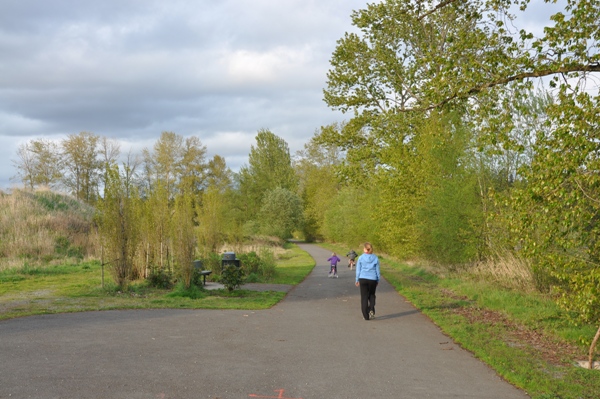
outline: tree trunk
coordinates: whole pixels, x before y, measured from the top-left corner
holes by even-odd
[[[593,369],[594,368],[593,363],[595,349],[597,342],[600,337],[600,326],[597,331],[590,347],[589,354],[589,369]]]

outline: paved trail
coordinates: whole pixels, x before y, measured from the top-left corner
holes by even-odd
[[[221,399],[256,398],[305,399],[436,398],[527,399],[527,395],[499,378],[492,370],[455,344],[409,304],[385,280],[380,283],[377,293],[377,320],[363,321],[360,310],[358,289],[354,285],[354,272],[341,265],[338,279],[327,278],[329,252],[315,245],[300,244],[316,259],[317,265],[305,281],[290,291],[285,300],[270,310],[256,311],[221,310],[150,310],[93,312],[29,317],[0,322],[0,398],[194,398]]]

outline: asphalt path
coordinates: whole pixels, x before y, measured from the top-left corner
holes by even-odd
[[[453,398],[526,399],[527,395],[501,379],[491,369],[457,345],[383,280],[377,288],[377,319],[368,321],[362,319],[359,290],[354,285],[354,273],[342,263],[337,280],[327,277],[329,252],[315,245],[299,244],[316,259],[316,267],[304,281],[289,292],[284,300],[271,309],[258,311],[228,310],[136,310],[91,312],[27,317],[0,322],[0,398],[207,398],[211,399],[264,398],[294,399],[411,398]]]

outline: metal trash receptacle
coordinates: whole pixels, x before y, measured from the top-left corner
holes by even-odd
[[[222,268],[223,270],[226,266],[233,265],[237,267],[240,267],[240,260],[236,258],[235,252],[226,252],[224,253],[223,253],[221,262]]]

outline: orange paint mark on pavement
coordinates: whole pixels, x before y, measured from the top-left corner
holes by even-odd
[[[249,394],[249,397],[260,398],[282,399],[303,399],[301,398],[291,398],[285,397],[283,396],[285,391],[284,389],[277,389],[279,390],[274,390],[274,392],[278,392],[278,396],[262,396],[254,394]]]

